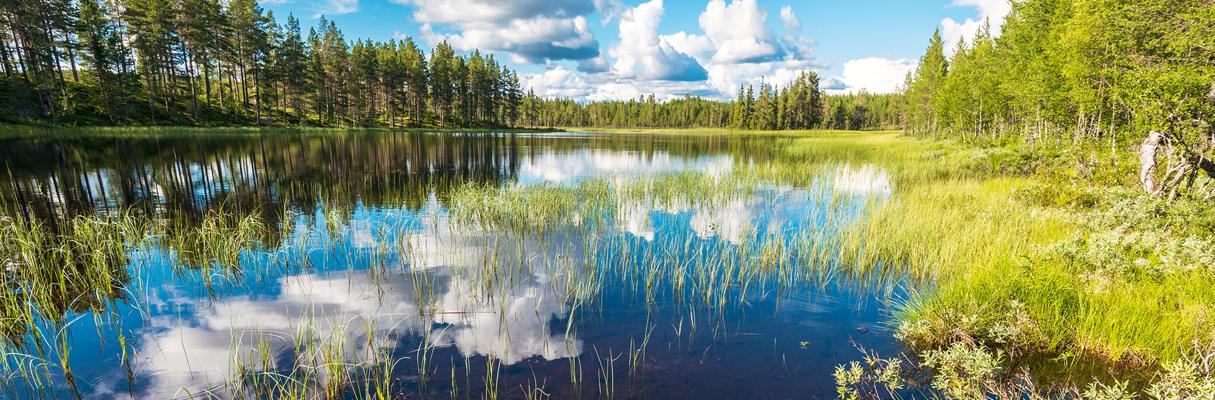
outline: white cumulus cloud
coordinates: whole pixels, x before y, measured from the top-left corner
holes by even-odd
[[[783,55],[782,49],[773,39],[765,24],[767,13],[758,6],[757,0],[733,0],[728,4],[723,0],[711,0],[699,18],[700,27],[715,45],[717,50],[713,57],[713,61],[721,63],[754,62],[772,60]]]
[[[547,71],[525,77],[527,83],[539,93],[592,101],[629,99],[653,93],[661,100],[691,95],[715,98],[732,98],[740,86],[764,81],[780,86],[792,80],[803,71],[825,67],[813,57],[814,41],[795,32],[803,27],[789,6],[783,7],[779,14],[786,33],[778,37],[767,26],[768,13],[754,0],[710,0],[698,18],[699,31],[680,31],[667,34],[659,32],[665,9],[663,0],[651,0],[629,8],[616,0],[595,0],[600,13],[611,12],[605,20],[618,19],[619,42],[604,55],[582,60],[575,71],[550,66]]]
[[[696,81],[705,79],[705,70],[697,61],[688,55],[679,52],[667,41],[659,37],[657,29],[664,12],[663,0],[651,0],[621,14],[619,26],[619,44],[609,52],[616,59],[611,71],[619,76],[627,76],[651,80]]]
[[[619,0],[594,0],[595,9],[598,11],[601,16],[604,23],[606,23],[620,16],[620,14],[629,8],[628,6]]]
[[[573,71],[558,66],[541,73],[528,75],[523,78],[523,86],[535,91],[537,95],[550,98],[583,98],[589,94],[588,82]]]
[[[962,40],[972,40],[984,23],[990,23],[992,36],[999,36],[1004,20],[1011,11],[1011,4],[1009,0],[953,0],[950,6],[963,7],[972,7],[977,9],[979,14],[977,19],[968,18],[963,21],[957,21],[952,18],[944,18],[941,23],[943,39],[947,55],[951,55],[956,49],[958,43]]]
[[[517,19],[526,19],[538,16],[559,17],[569,17],[588,14],[596,9],[593,0],[392,0],[396,2],[415,6],[414,18],[420,22],[465,25],[463,26],[497,25]]]
[[[549,60],[583,60],[599,56],[599,45],[591,33],[585,15],[597,10],[594,0],[392,0],[415,7],[413,18],[422,24],[424,36],[430,41],[447,40],[457,49],[465,51],[476,49],[509,52],[522,62],[537,62]],[[435,28],[450,27],[451,33],[436,33]]]
[[[785,29],[792,32],[800,30],[802,26],[800,20],[794,14],[791,6],[786,5],[781,8],[780,15],[783,25]]]
[[[843,65],[843,75],[836,81],[829,80],[828,91],[833,92],[856,92],[862,90],[872,93],[892,93],[900,90],[905,81],[907,74],[915,68],[916,62],[908,59],[899,59],[895,60],[875,57],[850,60]],[[841,82],[844,89],[839,89]]]
[[[312,18],[316,18],[325,15],[331,16],[347,14],[359,11],[359,0],[323,0],[311,5],[309,9],[315,11]],[[262,3],[271,4],[286,4],[291,0],[269,0]]]

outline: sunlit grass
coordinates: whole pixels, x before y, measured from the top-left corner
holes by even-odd
[[[1103,233],[1084,228],[1074,204],[1086,201],[1086,195],[1063,197],[1069,190],[1053,188],[1065,184],[1038,173],[1025,174],[1020,167],[992,159],[1005,156],[1001,149],[970,149],[943,142],[920,141],[886,133],[813,132],[792,141],[775,162],[740,166],[728,177],[690,175],[642,179],[616,188],[617,194],[606,194],[602,185],[497,191],[477,202],[456,202],[454,210],[485,208],[502,219],[515,214],[514,225],[575,218],[581,205],[596,203],[601,210],[611,209],[610,197],[623,195],[661,201],[679,197],[699,199],[724,198],[747,193],[762,183],[808,186],[833,166],[874,164],[890,172],[895,190],[889,199],[874,201],[860,221],[839,235],[833,246],[852,273],[896,265],[922,284],[898,310],[911,342],[925,347],[943,347],[957,340],[975,340],[1019,352],[1069,357],[1100,357],[1108,362],[1147,366],[1179,357],[1191,341],[1208,337],[1212,297],[1210,271],[1196,270],[1135,279],[1116,278],[1097,288],[1089,271],[1062,257],[1053,249],[1064,243]],[[998,343],[1009,328],[1008,316],[1018,312],[1029,318],[1018,343]],[[1044,204],[1025,192],[1046,190],[1057,195],[1053,203]]]
[[[1196,343],[1211,341],[1214,327],[1211,312],[1215,302],[1213,267],[1212,248],[1168,250],[1191,243],[1205,243],[1200,211],[1166,224],[1147,222],[1164,218],[1163,213],[1139,215],[1138,225],[1092,222],[1102,216],[1127,214],[1125,201],[1093,201],[1102,198],[1150,201],[1132,191],[1110,190],[1073,178],[1075,172],[1055,168],[1024,173],[1022,168],[1004,161],[991,162],[1002,150],[952,148],[947,144],[896,139],[907,143],[888,143],[889,148],[868,150],[883,165],[888,165],[898,183],[890,200],[875,203],[840,245],[841,254],[859,268],[877,264],[902,265],[912,277],[928,284],[919,286],[899,309],[900,337],[919,348],[943,348],[962,341],[1022,359],[1043,359],[1059,368],[1099,361],[1141,372],[1182,356]],[[1108,235],[1152,241],[1141,247],[1101,247]],[[1125,259],[1130,266],[1112,273],[1106,259]],[[843,154],[862,152],[863,144]],[[814,155],[816,149],[796,150]]]
[[[737,160],[731,171],[600,178],[565,185],[463,184],[439,197],[451,231],[485,233],[470,248],[443,254],[453,260],[472,252],[486,256],[452,274],[472,283],[469,295],[505,316],[505,295],[524,275],[543,271],[549,289],[570,308],[565,337],[569,338],[575,316],[594,308],[606,287],[623,287],[650,305],[665,301],[690,314],[687,330],[758,293],[786,293],[835,280],[889,288],[911,282],[896,308],[900,337],[917,350],[949,349],[959,342],[1002,354],[1005,360],[1044,362],[1063,369],[1092,360],[1146,372],[1184,355],[1194,341],[1211,340],[1215,317],[1215,265],[1201,203],[1175,213],[1168,207],[1138,209],[1130,205],[1150,201],[1126,190],[1104,190],[1055,164],[1025,167],[1043,161],[1014,148],[971,149],[945,142],[914,140],[896,133],[812,132],[747,132],[787,136],[769,161]],[[7,290],[0,294],[1,328],[9,339],[25,337],[45,319],[60,324],[70,311],[98,312],[124,295],[130,250],[150,241],[166,248],[180,266],[216,272],[201,275],[235,277],[249,272],[244,257],[260,249],[273,229],[254,214],[213,211],[192,222],[155,220],[124,213],[101,217],[76,217],[57,227],[10,217],[0,220],[0,258]],[[265,358],[269,348],[233,360],[233,375],[220,390],[236,396],[387,398],[397,392],[391,378],[400,359],[380,350],[353,363],[337,338],[315,337],[322,331],[303,320],[295,338],[295,365],[278,365]],[[619,234],[614,227],[625,224],[631,204],[659,210],[710,208],[766,190],[802,189],[824,209],[824,226],[784,236],[745,231],[731,240],[706,241],[693,236],[664,240]],[[420,250],[410,247],[407,233],[400,248],[372,248],[370,272],[407,275],[422,315],[464,311],[435,309],[434,277],[418,270],[389,271],[383,255],[395,252],[404,261]],[[318,243],[290,243],[345,258],[336,240],[349,232],[352,208],[325,204],[323,215],[311,222],[327,236]],[[615,350],[596,358],[599,393],[615,393]],[[422,385],[431,377],[434,350],[425,339],[413,355]],[[486,396],[498,396],[498,361],[487,358],[483,380]],[[235,337],[234,345],[267,348],[264,338]],[[574,386],[580,385],[582,361],[573,360],[570,373]],[[33,380],[50,369],[5,371]],[[1126,244],[1120,237],[1151,240],[1155,247]],[[630,363],[643,352],[649,337],[629,351]],[[53,344],[63,338],[38,332],[40,342]],[[734,134],[718,130],[697,130],[689,134]],[[402,227],[383,227],[383,232],[402,232]],[[51,345],[38,356],[50,360]],[[59,369],[70,376],[70,367],[61,361]],[[450,373],[455,394],[455,360]]]

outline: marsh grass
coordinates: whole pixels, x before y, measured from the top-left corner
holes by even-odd
[[[483,229],[496,230],[530,230],[541,235],[546,230],[573,221],[576,214],[592,217],[596,215],[597,208],[603,205],[599,197],[594,195],[599,188],[594,185],[580,186],[577,191],[545,186],[524,188],[515,190],[485,185],[467,185],[454,190],[450,195],[450,208],[453,216]]]
[[[672,298],[687,308],[689,331],[697,326],[697,315],[711,315],[755,290],[792,290],[788,287],[756,287],[774,282],[822,282],[843,277],[854,282],[885,282],[889,288],[907,275],[915,283],[898,307],[899,337],[915,348],[957,360],[962,350],[947,351],[961,343],[998,356],[990,366],[1001,370],[988,376],[1022,386],[988,385],[987,389],[1039,390],[1024,383],[1057,379],[1040,373],[1108,365],[1114,379],[1139,377],[1186,354],[1186,343],[1210,338],[1212,316],[1210,218],[1200,205],[1135,207],[1146,200],[1126,191],[1109,191],[1087,182],[1119,183],[1112,175],[1094,176],[1092,162],[1071,163],[1051,149],[963,148],[949,143],[917,141],[890,134],[830,133],[793,139],[771,163],[738,164],[729,175],[679,174],[619,182],[591,182],[569,187],[511,189],[475,188],[453,194],[452,215],[496,229],[521,232],[549,229],[569,220],[596,226],[608,215],[620,213],[621,199],[640,199],[658,207],[700,202],[715,204],[773,185],[812,187],[845,166],[872,165],[890,173],[890,197],[869,198],[858,222],[850,223],[842,194],[832,193],[824,200],[844,229],[779,239],[748,235],[737,245],[704,248],[690,241],[650,245],[620,236],[588,245],[597,281],[618,280],[647,299]],[[1060,394],[1086,384],[1092,375],[1052,384]],[[596,284],[589,288],[567,298],[592,299]],[[1014,368],[1028,367],[1040,375],[1024,375]],[[611,379],[600,370],[600,387]]]
[[[72,350],[65,328],[91,312],[98,319],[104,318],[108,305],[126,296],[124,284],[129,278],[126,267],[128,243],[139,239],[146,226],[124,214],[101,219],[77,218],[61,222],[54,227],[12,216],[0,218],[0,262],[4,268],[0,274],[6,289],[0,293],[0,353],[4,354],[2,383],[6,391],[23,385],[33,393],[53,393],[52,381],[58,377],[74,390],[77,384],[68,358]]]
[[[3,265],[2,277],[8,289],[0,293],[0,304],[3,304],[4,323],[0,325],[8,338],[21,336],[27,326],[40,316],[59,323],[68,312],[103,311],[107,303],[122,296],[122,285],[128,278],[126,267],[128,246],[139,243],[148,227],[143,221],[125,214],[97,219],[80,217],[69,220],[54,228],[41,222],[9,217],[0,217],[0,236],[5,238],[0,245],[0,261]]]
[[[139,273],[132,255],[139,248],[156,244],[173,250],[177,267],[193,271],[219,269],[233,273],[239,266],[242,253],[259,247],[259,239],[266,236],[266,228],[252,215],[241,216],[222,210],[210,211],[194,225],[149,218],[131,211],[117,211],[95,216],[78,216],[63,220],[28,220],[10,209],[0,213],[0,276],[6,288],[0,293],[0,350],[4,355],[5,390],[32,389],[36,392],[51,390],[57,382],[66,382],[74,391],[76,387],[69,361],[71,352],[69,328],[82,318],[93,318],[99,327],[109,324],[109,311],[118,302],[138,304],[139,298],[132,288]],[[119,328],[117,340],[124,354],[122,358],[129,379],[133,379],[125,336]],[[211,273],[204,272],[197,275],[210,278]]]
[[[610,177],[563,185],[533,186],[462,184],[438,199],[450,216],[443,228],[470,236],[466,248],[443,253],[448,261],[476,257],[470,266],[453,270],[477,306],[496,313],[508,327],[507,297],[530,276],[545,275],[547,288],[566,306],[565,342],[549,344],[575,354],[576,317],[595,312],[609,289],[643,300],[647,310],[671,306],[686,316],[673,328],[679,340],[695,340],[698,331],[717,337],[727,309],[744,306],[752,296],[780,295],[841,282],[852,288],[883,293],[897,304],[898,335],[939,371],[967,360],[982,361],[984,380],[1016,380],[1026,365],[1042,370],[1073,369],[1095,358],[1102,365],[1144,372],[1190,359],[1187,343],[1212,339],[1215,297],[1210,236],[1214,222],[1201,203],[1158,204],[1124,190],[1105,190],[1087,182],[1117,183],[1117,178],[1051,149],[965,148],[950,143],[913,140],[890,133],[819,132],[785,135],[771,161],[738,160],[729,173],[679,173],[632,178]],[[416,299],[420,320],[433,322],[436,314],[470,312],[438,308],[435,276],[407,265],[430,249],[416,248],[404,226],[375,227],[375,237],[399,236],[400,247],[376,246],[357,254],[341,245],[352,229],[353,207],[329,203],[311,220],[314,235],[293,236],[287,228],[266,225],[254,214],[211,211],[197,221],[148,219],[127,213],[77,218],[53,227],[8,216],[0,222],[0,258],[7,290],[0,294],[1,327],[8,338],[35,338],[28,347],[15,340],[5,341],[5,354],[32,354],[21,360],[6,356],[6,373],[25,379],[36,392],[50,390],[51,368],[71,377],[57,331],[76,313],[101,311],[126,295],[130,249],[150,242],[168,249],[181,269],[234,280],[287,264],[309,268],[314,252],[346,266],[363,262],[376,278],[404,274]],[[485,356],[480,386],[469,375],[473,363],[465,357],[463,393],[453,358],[450,371],[436,370],[436,349],[426,329],[408,360],[373,344],[393,338],[369,336],[366,354],[350,354],[345,331],[315,317],[303,318],[292,338],[233,335],[234,346],[257,351],[233,351],[233,376],[206,396],[306,398],[330,397],[391,398],[403,390],[395,381],[405,364],[425,394],[435,381],[450,374],[449,395],[481,392],[488,399],[515,390],[501,385],[501,360]],[[633,211],[710,209],[729,202],[751,202],[760,192],[803,190],[816,223],[797,232],[742,231],[726,239],[718,226],[711,240],[693,235],[656,237],[620,232]],[[629,380],[641,376],[652,327],[627,350],[594,348],[594,359],[570,358],[569,377],[576,397],[592,372],[599,395],[628,397],[618,386],[615,361],[627,362]],[[284,260],[248,262],[273,239],[289,249]],[[547,396],[544,380],[536,379],[517,389],[528,398]],[[270,357],[288,346],[294,356],[289,363]],[[397,272],[388,266],[393,258],[404,260]]]
[[[164,240],[163,247],[173,249],[178,262],[187,267],[199,269],[221,268],[233,273],[241,268],[241,253],[258,247],[264,234],[268,229],[256,214],[241,215],[220,210],[207,211],[198,224],[188,224],[177,221],[170,223],[166,233],[156,235],[157,240]]]
[[[1093,155],[1068,155],[1051,148],[959,148],[947,143],[874,138],[884,149],[861,145],[841,153],[868,158],[894,172],[896,189],[889,200],[872,204],[859,223],[841,237],[841,258],[860,268],[875,265],[902,265],[915,280],[922,282],[898,309],[899,337],[916,348],[937,351],[961,344],[1004,355],[998,379],[1005,380],[1005,389],[1024,372],[1063,371],[1096,367],[1097,375],[1035,375],[1063,392],[1088,384],[1090,378],[1142,380],[1160,365],[1181,358],[1192,341],[1209,341],[1215,329],[1210,311],[1215,304],[1213,257],[1210,213],[1190,199],[1165,204],[1129,189],[1120,189],[1116,172],[1093,173]],[[1115,160],[1105,166],[1124,173],[1126,163]],[[819,148],[792,150],[813,157]]]
[[[551,344],[576,354],[575,321],[584,313],[594,313],[605,288],[621,285],[646,300],[647,308],[670,302],[688,315],[685,336],[691,340],[697,330],[721,326],[725,308],[743,306],[752,293],[790,292],[806,285],[820,285],[835,274],[802,265],[834,266],[825,236],[789,236],[744,232],[731,240],[706,240],[689,235],[650,241],[618,234],[612,227],[622,219],[622,205],[639,204],[648,209],[713,208],[724,202],[745,200],[781,179],[808,183],[829,168],[802,164],[759,172],[742,163],[737,174],[672,174],[633,179],[595,179],[567,186],[506,187],[465,184],[439,199],[451,215],[449,231],[477,233],[466,252],[484,255],[470,267],[453,272],[471,284],[469,296],[479,305],[495,311],[508,327],[507,299],[523,278],[541,273],[551,277],[547,287],[568,306],[564,343]],[[62,334],[73,313],[103,314],[112,302],[127,301],[131,275],[139,276],[140,263],[131,263],[133,249],[153,245],[184,276],[198,277],[204,286],[274,274],[260,269],[285,268],[286,264],[307,270],[314,259],[350,266],[366,263],[373,278],[404,272],[410,281],[424,322],[438,314],[468,311],[437,309],[434,277],[420,270],[392,271],[388,267],[392,252],[401,260],[413,260],[408,234],[398,249],[382,245],[355,252],[343,243],[351,233],[354,207],[325,202],[316,216],[307,218],[311,234],[295,236],[290,231],[297,218],[285,209],[282,227],[266,226],[256,212],[205,211],[200,215],[162,220],[130,212],[115,212],[106,216],[78,217],[56,226],[6,217],[3,254],[6,283],[17,288],[3,292],[6,329],[14,329],[6,355],[33,354],[27,363],[6,358],[6,372],[38,390],[52,391],[57,382],[73,382],[67,347],[52,344],[68,342]],[[413,364],[423,394],[440,371],[434,371],[435,346],[424,334],[409,363],[369,345],[373,354],[350,354],[344,328],[336,328],[319,316],[303,317],[295,334],[233,331],[230,376],[216,386],[190,397],[273,397],[296,398],[334,397],[387,398],[400,393],[393,383],[403,364]],[[571,365],[572,385],[580,388],[584,380],[583,368],[592,369],[599,395],[618,396],[616,362],[627,356],[618,349],[609,349],[586,366],[576,359]],[[500,381],[501,361],[486,356],[481,392],[488,398],[504,395]],[[649,332],[627,355],[630,376],[640,375]],[[844,208],[851,200],[829,194],[827,186],[818,185],[815,194],[832,207]],[[385,237],[408,230],[400,226],[373,227],[373,236]],[[268,241],[287,249],[272,257],[265,255]],[[543,394],[542,383],[533,381],[531,395]],[[451,392],[457,392],[453,364]],[[452,260],[468,255],[444,254]],[[289,348],[291,357],[276,356]]]

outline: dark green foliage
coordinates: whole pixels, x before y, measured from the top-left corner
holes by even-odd
[[[254,0],[44,0],[0,2],[0,98],[0,121],[24,123],[37,122],[82,125],[286,125],[500,127],[520,122],[524,98],[517,73],[476,51],[466,56],[456,54],[449,44],[440,43],[429,57],[409,38],[382,43],[365,40],[348,41],[334,23],[323,18],[305,37],[297,19],[289,15],[283,27]]]
[[[837,95],[825,95],[819,88],[819,77],[813,71],[806,71],[785,87],[778,87],[765,83],[760,84],[758,98],[752,85],[740,86],[737,99],[731,102],[715,101],[691,96],[660,102],[652,95],[625,101],[602,101],[580,103],[572,99],[542,99],[530,92],[522,99],[521,123],[530,126],[598,127],[611,128],[722,128],[768,130],[843,129],[853,130],[892,129],[901,127],[901,110],[903,103],[899,94],[875,95],[864,93]]]

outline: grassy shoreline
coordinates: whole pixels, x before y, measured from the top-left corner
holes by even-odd
[[[417,132],[421,133],[436,132],[469,133],[555,133],[564,131],[554,128],[469,128],[407,127],[390,128],[386,127],[293,127],[271,126],[264,127],[242,126],[217,126],[213,127],[193,126],[137,126],[133,127],[115,126],[74,127],[70,126],[0,124],[0,139],[94,137],[180,137],[203,136],[232,136],[280,134],[314,135],[382,132]]]
[[[821,136],[852,135],[859,136],[879,134],[888,134],[900,132],[896,130],[867,130],[863,131],[847,130],[827,130],[823,129],[801,130],[760,130],[725,128],[599,128],[577,127],[556,127],[561,131],[579,133],[603,133],[674,134],[701,135],[715,135],[719,136],[732,135],[750,136],[759,135],[798,136]]]
[[[1103,148],[1072,148],[1044,145],[1008,144],[982,147],[907,137],[898,132],[808,131],[757,131],[648,129],[640,133],[778,135],[792,138],[777,166],[750,169],[748,179],[799,181],[814,173],[813,165],[851,165],[874,164],[890,172],[895,188],[890,199],[872,204],[870,211],[840,242],[840,256],[855,268],[864,269],[879,265],[900,265],[930,288],[913,294],[898,310],[900,338],[926,356],[963,344],[973,357],[996,359],[1000,372],[988,380],[967,378],[977,393],[1025,390],[1079,390],[1088,385],[1130,381],[1141,386],[1153,380],[1152,375],[1207,349],[1205,344],[1214,339],[1215,273],[1215,243],[1211,240],[1215,219],[1205,214],[1202,203],[1191,200],[1162,201],[1141,193],[1134,185],[1132,155]],[[1054,388],[1027,388],[1022,374],[1082,370],[1084,374],[1063,373],[1067,381]]]
[[[896,309],[898,337],[915,351],[922,366],[934,372],[932,385],[953,398],[971,398],[993,393],[1046,393],[1078,396],[1083,389],[1151,391],[1165,384],[1197,397],[1215,394],[1215,373],[1199,359],[1215,357],[1215,217],[1201,199],[1159,200],[1136,189],[1131,154],[1109,149],[1017,144],[981,147],[907,137],[898,132],[677,130],[664,129],[641,132],[698,135],[778,135],[786,137],[771,164],[737,164],[732,186],[706,176],[677,176],[639,186],[584,185],[580,188],[542,188],[527,192],[494,186],[465,188],[452,196],[453,215],[507,227],[559,224],[588,197],[606,205],[619,196],[641,193],[654,202],[676,194],[703,199],[736,192],[761,183],[801,184],[822,176],[825,166],[873,166],[889,174],[893,190],[888,197],[870,204],[862,219],[839,236],[838,257],[857,273],[896,265],[921,284]],[[156,131],[166,128],[111,128],[127,131],[129,136],[177,134]],[[14,255],[44,246],[33,242],[11,250]],[[231,128],[230,134],[263,133],[262,128]],[[192,134],[213,133],[216,128],[187,128]],[[308,134],[352,131],[306,128]]]
[[[895,133],[900,131],[892,130],[860,131],[844,130],[761,130],[722,128],[606,128],[558,127],[473,128],[413,127],[337,127],[249,126],[75,126],[44,124],[21,124],[1,123],[0,128],[0,139],[10,139],[52,137],[57,138],[76,137],[167,137],[212,135],[217,136],[231,136],[277,134],[298,134],[309,135],[384,132],[422,132],[483,133],[572,133],[615,134],[664,134],[726,136],[732,135],[749,136],[770,136],[811,137],[827,135],[843,135],[860,136]]]
[[[912,347],[937,378],[932,384],[955,398],[982,397],[984,393],[1065,395],[1124,385],[1145,391],[1162,382],[1192,390],[1214,382],[1209,372],[1186,375],[1176,372],[1193,367],[1194,356],[1212,354],[1208,345],[1215,337],[1215,251],[1211,230],[1215,223],[1199,200],[1167,201],[1149,197],[1134,186],[1131,155],[1103,148],[1032,147],[1022,144],[977,147],[952,142],[916,139],[893,132],[670,130],[646,130],[650,133],[720,134],[777,134],[792,138],[774,165],[744,168],[743,181],[800,182],[821,171],[814,166],[872,164],[890,173],[894,189],[889,199],[871,204],[869,212],[839,240],[839,257],[858,273],[898,264],[923,285],[895,310],[900,339]]]
[[[1143,194],[1124,177],[1133,177],[1127,154],[1100,154],[1094,149],[1030,148],[1024,145],[978,148],[943,142],[877,135],[852,144],[862,149],[881,143],[882,148],[862,151],[897,177],[892,199],[874,206],[840,251],[858,264],[899,263],[914,275],[932,283],[932,289],[914,294],[898,309],[899,337],[914,348],[936,374],[935,386],[962,398],[990,393],[1101,391],[1129,381],[1132,388],[1149,389],[1150,382],[1165,382],[1190,394],[1210,395],[1215,379],[1196,359],[1210,356],[1215,327],[1215,242],[1211,231],[1215,221],[1200,200],[1163,201]],[[1071,371],[1086,370],[1079,377],[1065,372],[1064,381],[1033,384],[1041,371]],[[811,154],[835,138],[807,138],[802,145]]]

